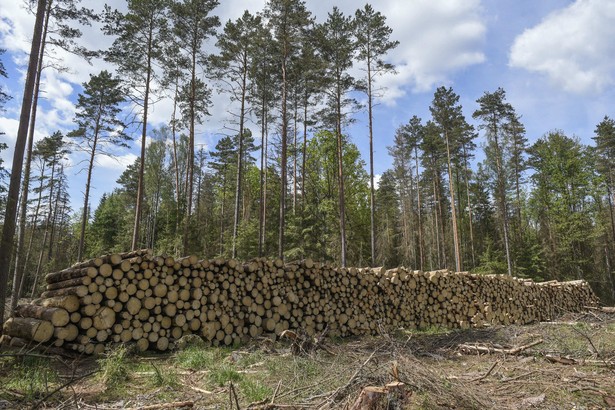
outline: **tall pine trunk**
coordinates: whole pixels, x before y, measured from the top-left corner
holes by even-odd
[[[341,111],[341,100],[342,96],[340,91],[338,89],[336,97],[336,112],[337,116],[336,127],[337,147],[338,167],[339,206],[340,226],[341,265],[342,267],[346,267],[347,257],[345,209],[345,192],[343,166],[343,143],[341,121],[342,116]]]
[[[455,259],[455,263],[456,271],[459,272],[461,271],[461,260],[458,231],[456,211],[455,196],[455,192],[453,182],[453,176],[451,162],[450,145],[449,143],[448,132],[445,131],[445,136],[447,152],[447,159],[449,183],[449,189],[451,210],[451,214],[453,234],[454,255]]]
[[[24,178],[21,191],[20,203],[19,224],[17,231],[17,246],[15,254],[14,270],[12,288],[12,296],[10,310],[10,314],[16,307],[19,299],[21,295],[20,290],[25,267],[23,251],[24,251],[26,222],[27,218],[27,206],[29,190],[33,145],[39,93],[43,59],[49,20],[50,16],[51,1],[48,2],[41,39],[41,43],[37,65],[30,122],[28,132],[28,137],[25,163]]]
[[[148,114],[149,102],[150,86],[152,71],[153,27],[150,25],[147,47],[147,55],[146,78],[144,94],[143,115],[143,121],[141,137],[141,147],[139,167],[139,173],[137,195],[133,233],[131,248],[135,250],[139,247],[140,239],[140,224],[143,204],[144,192],[144,178],[145,156],[147,129]]]
[[[472,267],[476,267],[475,252],[474,240],[473,223],[473,210],[470,193],[469,182],[469,169],[467,161],[466,147],[464,143],[463,147],[464,153],[464,175],[468,207],[469,230],[471,251]]]
[[[367,64],[368,108],[369,130],[370,180],[370,231],[371,253],[371,265],[375,266],[376,262],[375,253],[376,246],[375,233],[375,199],[374,176],[373,128],[373,103],[372,88],[371,65],[371,54],[368,50],[367,55]],[[368,49],[371,45],[368,41]]]
[[[247,67],[247,56],[244,51],[244,61],[242,77],[242,87],[239,129],[239,144],[237,158],[236,186],[235,195],[235,209],[233,227],[232,254],[233,259],[237,257],[237,241],[240,213],[240,198],[242,190],[241,186],[242,182],[242,178],[244,139],[245,100],[246,99]]]
[[[25,83],[19,125],[14,150],[11,174],[5,213],[5,218],[0,245],[0,330],[4,321],[4,315],[8,284],[8,275],[10,267],[10,261],[13,251],[13,241],[15,232],[18,200],[23,166],[25,148],[32,104],[33,94],[42,40],[43,23],[46,7],[46,0],[38,0],[36,17],[30,53],[28,69]]]
[[[422,216],[422,208],[420,188],[419,162],[418,157],[418,146],[415,146],[415,155],[416,177],[417,203],[418,232],[419,263],[419,270],[423,270],[424,264],[424,246]]]
[[[265,181],[266,171],[266,144],[267,146],[266,137],[267,122],[266,97],[264,91],[263,93],[261,112],[261,146],[260,169],[260,184],[259,220],[258,256],[262,258],[265,238],[265,217],[266,209],[265,205],[266,197]]]
[[[279,210],[279,224],[278,247],[278,256],[280,259],[284,259],[285,240],[285,225],[286,203],[287,179],[287,150],[288,128],[287,103],[287,62],[288,50],[286,49],[287,45],[285,44],[284,54],[282,64],[282,105],[281,109],[282,113],[282,136],[281,159],[281,178]]]
[[[88,170],[85,190],[84,199],[83,213],[80,234],[80,238],[78,248],[77,260],[82,261],[85,239],[85,232],[87,224],[89,213],[89,195],[91,183],[91,179],[95,156],[97,147],[97,143],[99,130],[99,124],[98,119],[96,125],[94,132],[94,136],[92,149],[88,166]]]

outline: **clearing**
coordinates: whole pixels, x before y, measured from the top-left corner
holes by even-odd
[[[125,349],[114,350],[97,359],[85,356],[68,357],[51,353],[4,351],[0,360],[0,408],[13,409],[152,409],[175,408],[220,409],[388,409],[594,409],[615,408],[615,314],[593,311],[564,315],[555,322],[546,322],[525,326],[495,326],[482,329],[460,330],[430,329],[419,331],[400,331],[375,337],[323,340],[314,344],[298,335],[278,341],[265,338],[232,348],[214,348],[202,346],[197,340],[172,353],[136,355]],[[380,398],[379,404],[369,407],[365,401],[357,403],[362,390],[369,386],[377,388],[368,390]],[[394,386],[382,390],[385,385],[397,382]]]

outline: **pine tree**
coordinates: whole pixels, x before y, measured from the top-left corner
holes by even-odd
[[[390,51],[399,45],[399,41],[389,41],[393,30],[386,25],[386,18],[379,12],[375,12],[370,4],[366,4],[363,9],[358,9],[355,14],[355,29],[359,62],[364,60],[366,74],[364,84],[368,99],[367,105],[369,126],[370,174],[370,225],[372,266],[376,264],[375,255],[374,194],[374,165],[373,142],[373,116],[374,100],[378,91],[374,89],[376,78],[385,74],[394,72],[394,65],[384,62],[383,57]]]
[[[133,250],[140,246],[140,229],[144,192],[144,172],[146,141],[149,109],[153,82],[156,78],[155,64],[163,57],[164,46],[168,39],[167,14],[168,0],[129,0],[127,13],[123,14],[116,10],[112,10],[109,6],[105,6],[105,25],[104,34],[117,36],[110,49],[105,52],[105,59],[117,65],[118,73],[126,82],[130,91],[131,98],[134,103],[142,107],[141,147],[139,173],[139,181],[137,191],[132,246]]]
[[[27,134],[32,103],[32,98],[36,76],[36,70],[40,56],[40,51],[42,39],[42,31],[46,6],[46,0],[38,0],[36,17],[25,84],[18,130],[14,151],[11,176],[4,216],[4,223],[0,245],[0,325],[4,324],[4,314],[8,283],[8,271],[10,267],[10,261],[13,250],[13,239],[15,232],[18,200]]]
[[[264,16],[273,34],[274,44],[274,63],[279,69],[279,77],[281,92],[281,105],[280,109],[281,115],[281,140],[282,140],[280,157],[281,167],[281,174],[278,241],[278,255],[279,259],[284,259],[285,239],[284,231],[285,227],[287,184],[288,136],[289,124],[288,101],[290,80],[289,75],[292,62],[292,57],[298,54],[302,44],[306,28],[311,22],[311,14],[302,0],[269,0],[265,7]]]
[[[435,92],[433,101],[430,110],[434,121],[438,126],[440,134],[444,140],[446,149],[449,189],[453,235],[453,241],[456,271],[461,271],[463,264],[460,248],[460,240],[455,199],[455,193],[453,177],[453,157],[457,152],[459,148],[459,137],[463,128],[464,119],[461,111],[462,107],[458,102],[460,97],[453,92],[452,88],[439,87]]]
[[[98,52],[89,50],[76,42],[82,35],[80,30],[74,27],[75,21],[81,25],[91,25],[91,21],[98,21],[98,16],[90,9],[78,6],[80,0],[48,0],[46,7],[41,36],[41,43],[35,81],[28,133],[28,138],[25,162],[24,177],[21,190],[19,224],[17,232],[17,246],[15,254],[14,273],[14,283],[18,283],[17,278],[23,276],[23,269],[22,265],[27,207],[30,178],[30,171],[39,94],[42,72],[45,67],[50,67],[61,72],[69,69],[56,61],[55,56],[56,49],[62,49],[79,56],[90,62],[92,56],[96,56]]]
[[[345,197],[343,157],[344,148],[343,127],[350,119],[347,106],[357,103],[347,94],[356,87],[355,79],[348,72],[352,68],[356,44],[353,38],[354,25],[350,16],[345,16],[336,6],[328,15],[328,19],[318,28],[319,34],[319,47],[323,60],[327,62],[324,73],[326,83],[325,92],[327,97],[326,108],[321,113],[325,126],[331,127],[337,137],[337,144],[336,148],[338,162],[337,177],[339,197],[340,249],[340,262],[342,266],[346,266],[347,258],[347,237],[346,232]]]
[[[495,176],[495,198],[498,205],[502,227],[508,274],[512,276],[512,262],[509,233],[509,207],[507,197],[507,178],[505,170],[504,143],[504,136],[505,126],[514,115],[514,109],[509,103],[505,102],[505,92],[502,88],[498,88],[495,92],[491,93],[487,92],[476,101],[481,106],[473,114],[473,118],[481,120],[482,124],[478,128],[485,130],[487,141],[486,154],[488,161],[487,163]]]
[[[202,122],[203,116],[208,114],[208,107],[211,103],[210,98],[211,92],[203,81],[198,78],[206,68],[208,55],[202,48],[207,39],[215,35],[216,29],[220,24],[218,17],[210,14],[219,4],[217,0],[179,0],[171,3],[171,17],[173,21],[173,33],[176,38],[174,42],[185,61],[183,65],[187,68],[187,82],[180,94],[180,100],[183,106],[183,117],[188,126],[189,148],[188,169],[186,195],[187,193],[186,214],[184,222],[183,247],[183,254],[189,253],[189,234],[193,202],[194,182],[195,128],[197,124]]]
[[[235,258],[237,254],[236,244],[240,220],[240,202],[242,190],[244,145],[245,125],[246,117],[250,111],[247,102],[249,91],[252,86],[250,71],[254,66],[256,50],[253,40],[258,34],[261,24],[261,18],[245,11],[242,17],[234,22],[228,21],[223,31],[218,37],[217,45],[220,50],[220,54],[212,57],[213,67],[217,81],[222,83],[224,89],[230,96],[230,100],[239,104],[239,111],[235,116],[238,122],[238,128],[237,132],[238,138],[237,167],[232,247],[232,257]]]
[[[44,230],[37,263],[33,278],[32,295],[34,295],[37,288],[38,281],[40,277],[47,240],[51,235],[54,212],[55,199],[57,195],[56,191],[59,179],[58,174],[62,168],[61,161],[64,160],[69,151],[63,135],[59,131],[37,142],[33,154],[41,159],[45,164],[45,168],[49,169],[51,173],[49,176],[45,176],[45,184],[41,188],[39,198],[42,198],[43,190],[47,192],[45,196],[47,203],[47,213],[45,217]],[[17,306],[17,300],[21,292],[21,277],[15,279],[14,288],[16,297],[12,300],[12,310]],[[51,259],[49,253],[47,260]]]
[[[118,117],[121,110],[121,104],[125,101],[124,92],[119,78],[114,78],[108,71],[104,70],[97,75],[91,75],[89,82],[83,84],[83,93],[79,94],[77,105],[76,121],[78,128],[67,135],[80,141],[76,147],[89,155],[80,237],[78,248],[77,259],[81,260],[84,251],[86,227],[89,217],[89,196],[92,173],[97,155],[112,155],[108,148],[112,146],[121,147],[128,147],[127,142],[132,139],[123,132],[126,126]]]

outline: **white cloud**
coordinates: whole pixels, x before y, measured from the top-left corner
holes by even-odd
[[[486,27],[481,15],[482,11],[479,0],[458,1],[454,0],[415,0],[409,3],[389,0],[377,4],[377,9],[387,16],[387,22],[393,30],[393,38],[399,40],[401,44],[391,54],[390,58],[397,67],[398,74],[385,77],[381,83],[388,88],[386,103],[390,104],[404,94],[403,88],[410,86],[416,91],[426,91],[438,83],[447,82],[450,75],[456,71],[471,65],[483,63],[485,59],[482,48],[485,39]]]
[[[557,86],[574,93],[597,93],[614,84],[615,64],[615,44],[612,40],[615,35],[615,3],[611,0],[578,0],[569,6],[550,14],[539,24],[525,31],[516,38],[510,53],[510,66],[545,74]]]
[[[120,169],[123,170],[129,165],[133,164],[138,157],[132,153],[128,153],[130,154],[109,156],[105,155],[99,155],[96,159],[96,165],[102,168],[114,170]]]
[[[380,183],[382,176],[382,174],[375,174],[374,177],[374,188],[377,189],[379,188]]]

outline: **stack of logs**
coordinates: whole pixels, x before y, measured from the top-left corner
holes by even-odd
[[[286,264],[281,260],[258,259],[245,263],[225,259],[199,260],[194,255],[178,259],[153,255],[148,249],[128,253],[108,255],[79,263],[68,269],[46,275],[47,290],[30,304],[19,306],[4,327],[4,342],[16,345],[37,343],[51,345],[89,354],[102,352],[108,343],[134,343],[138,350],[168,350],[185,334],[197,334],[213,345],[231,345],[266,333],[278,335],[286,329],[301,329],[311,336],[327,329],[329,335],[340,336],[376,334],[403,327],[411,329],[438,326],[453,328],[481,327],[492,324],[523,324],[551,319],[564,312],[579,311],[599,302],[585,281],[535,283],[530,280],[506,276],[482,275],[444,271],[423,272],[399,268],[388,270],[380,268],[338,268],[308,260]]]

